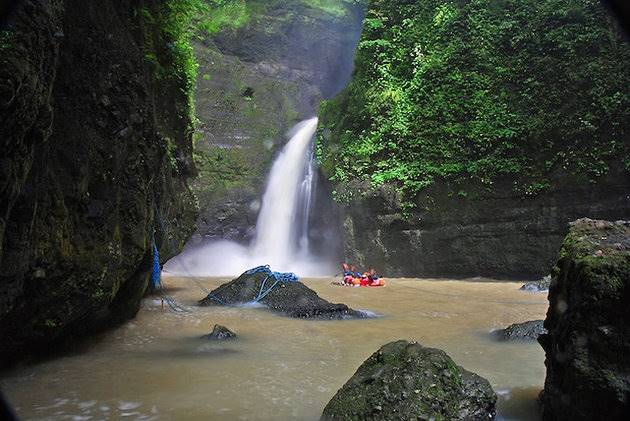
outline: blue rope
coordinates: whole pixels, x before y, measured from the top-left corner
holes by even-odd
[[[152,285],[154,289],[159,289],[162,287],[161,282],[161,271],[158,251],[157,247],[155,243],[155,239],[152,240],[153,252],[153,263],[152,268],[151,279]]]
[[[250,275],[258,273],[264,273],[267,275],[263,281],[262,280],[261,286],[256,298],[251,302],[255,303],[263,299],[276,287],[278,283],[283,282],[299,282],[299,278],[293,273],[283,273],[279,272],[271,271],[269,265],[264,265],[256,267],[245,272],[245,274]],[[271,286],[266,289],[265,288],[266,283],[270,278],[276,280]]]
[[[262,282],[258,293],[255,299],[249,302],[252,303],[257,303],[263,299],[281,282],[299,282],[299,278],[293,273],[284,273],[271,271],[268,265],[256,267],[245,272],[246,275],[252,275],[258,273],[265,273],[266,276]],[[210,292],[207,297],[207,298],[219,304],[229,306],[230,304]],[[272,285],[265,288],[267,281],[271,279],[275,280]]]

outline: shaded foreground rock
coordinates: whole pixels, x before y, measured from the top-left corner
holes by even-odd
[[[554,270],[554,281],[549,292],[549,310],[544,324],[549,333],[540,336],[539,341],[545,350],[547,373],[544,391],[541,398],[544,420],[593,420],[597,419],[616,420],[627,419],[630,412],[630,222],[624,221],[614,222],[581,219],[572,223],[560,253],[560,257]]]
[[[236,338],[236,334],[224,326],[215,324],[213,329],[211,333],[207,335],[202,336],[202,339],[215,340],[223,340],[232,339]]]
[[[401,340],[386,344],[364,362],[348,382],[341,388],[324,409],[322,420],[408,420],[415,419],[480,420],[494,419],[496,396],[487,380],[456,365],[444,351],[437,349],[424,347],[417,343]]]
[[[538,292],[548,291],[551,283],[551,277],[552,276],[548,275],[538,280],[526,283],[519,289],[527,291]]]
[[[546,330],[543,325],[544,321],[542,319],[520,323],[513,324],[504,329],[499,329],[496,333],[499,339],[504,340],[535,340],[542,334],[546,333]]]
[[[258,302],[273,310],[287,316],[299,318],[341,319],[352,318],[362,318],[367,317],[364,313],[354,310],[343,304],[333,304],[319,297],[316,292],[307,287],[302,282],[279,282],[274,289]],[[258,295],[262,284],[267,276],[264,272],[250,274],[244,273],[236,279],[222,285],[215,289],[205,298],[198,303],[203,306],[218,305],[235,305],[253,302]],[[275,281],[268,279],[265,288],[270,287]]]

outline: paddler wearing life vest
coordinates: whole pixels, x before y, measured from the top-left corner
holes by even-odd
[[[383,286],[385,285],[384,280],[380,278],[377,274],[375,269],[371,267],[368,271],[364,274],[369,282],[369,286]]]
[[[345,262],[342,262],[341,265],[343,277],[342,285],[347,286],[384,286],[385,284],[384,280],[378,276],[375,269],[371,267],[364,273],[357,272],[356,267]]]

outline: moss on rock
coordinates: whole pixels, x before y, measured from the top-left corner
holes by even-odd
[[[401,340],[386,344],[366,360],[352,377],[336,394],[323,410],[322,420],[407,420],[414,419],[431,420],[485,420],[494,418],[497,398],[488,381],[456,365],[444,351],[437,349],[424,347],[418,343]]]
[[[630,222],[611,222],[584,218],[573,222],[560,252],[560,257],[552,275],[552,281],[549,292],[549,308],[544,326],[549,332],[538,338],[546,353],[547,374],[542,400],[545,420],[582,420],[597,419],[618,420],[626,419],[630,411],[630,357],[630,241]]]

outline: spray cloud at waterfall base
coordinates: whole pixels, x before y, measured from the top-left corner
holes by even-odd
[[[254,239],[248,246],[225,240],[200,242],[196,244],[189,244],[183,252],[165,265],[164,270],[173,274],[185,276],[236,276],[251,267],[267,264],[275,271],[291,271],[301,276],[321,276],[330,275],[335,272],[335,264],[325,258],[314,256],[309,247],[309,224],[313,199],[317,182],[313,148],[313,139],[317,126],[317,117],[299,123],[289,133],[290,139],[275,159],[270,172],[260,207]]]

